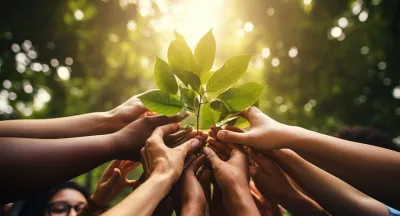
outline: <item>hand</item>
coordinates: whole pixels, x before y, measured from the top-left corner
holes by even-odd
[[[176,182],[183,170],[184,165],[184,161],[188,153],[195,150],[201,146],[200,141],[196,139],[192,139],[176,147],[172,148],[167,147],[164,142],[164,137],[179,130],[179,124],[174,123],[162,126],[156,128],[150,138],[146,140],[145,147],[141,150],[141,154],[144,161],[144,169],[148,176],[154,173],[161,174],[168,176],[172,181],[172,183]]]
[[[291,184],[289,179],[283,171],[271,160],[267,157],[257,154],[255,151],[248,147],[244,147],[247,154],[251,159],[250,175],[254,181],[255,184],[265,198],[279,204],[285,208],[293,213],[300,213],[298,210],[304,208],[304,203],[311,203],[312,201],[298,190]]]
[[[128,180],[128,174],[133,170],[141,164],[138,162],[115,160],[110,163],[110,164],[106,169],[103,174],[97,186],[97,188],[92,198],[92,199],[97,206],[105,206],[127,187],[134,187],[138,183],[137,180]]]
[[[261,215],[264,216],[282,216],[282,212],[278,204],[270,200],[263,196],[261,192],[259,191],[254,182],[254,181],[251,180],[249,186],[250,184],[250,191],[257,206]]]
[[[140,161],[140,151],[144,146],[145,141],[147,140],[156,127],[167,124],[172,123],[178,122],[182,120],[182,116],[175,116],[171,117],[163,116],[152,116],[140,118],[131,123],[119,131],[115,133],[110,135],[112,139],[113,143],[113,147],[116,154],[116,159],[127,159],[135,161]]]
[[[203,149],[203,153],[211,164],[216,182],[221,190],[223,203],[226,209],[233,215],[249,214],[252,215],[260,215],[251,196],[248,183],[249,182],[248,167],[248,161],[247,157],[237,145],[228,145],[230,152],[229,158],[226,162],[220,159],[217,155],[211,148],[207,147]],[[212,141],[219,143],[220,146],[224,144],[217,141]]]
[[[226,130],[222,130],[217,133],[217,138],[223,142],[239,144],[243,145],[247,145],[259,150],[269,150],[273,149],[284,148],[287,143],[290,142],[291,135],[291,131],[289,126],[277,122],[261,112],[257,107],[251,107],[243,112],[243,116],[250,122],[250,131],[242,133],[234,130],[233,127],[227,127]]]
[[[138,96],[133,96],[125,102],[117,107],[107,112],[108,116],[111,116],[112,122],[111,120],[111,124],[113,124],[114,131],[117,131],[134,121],[141,117],[145,114],[147,110],[141,102],[137,97]]]
[[[177,214],[178,215],[209,215],[209,202],[211,195],[211,186],[212,172],[210,169],[204,168],[205,156],[196,157],[195,155],[189,155],[187,161],[189,161],[188,167],[184,170],[178,182],[174,186],[172,193]],[[203,169],[198,169],[203,165]]]

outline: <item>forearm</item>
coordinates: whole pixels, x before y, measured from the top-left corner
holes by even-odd
[[[251,189],[246,190],[245,188],[240,188],[233,191],[227,192],[222,191],[223,201],[225,208],[229,211],[230,215],[251,215],[255,216],[260,215],[260,213],[251,195],[250,190]]]
[[[281,150],[279,151],[275,151],[271,155],[276,163],[301,187],[314,199],[320,204],[329,212],[335,215],[387,215],[387,210],[385,205],[369,197],[332,175],[322,170],[308,162],[290,150]],[[307,203],[309,207],[312,203],[303,198],[303,204]],[[323,215],[324,212],[320,208],[320,214],[316,215]],[[304,204],[303,209],[311,210],[310,208],[306,208]],[[316,213],[319,211],[313,211]],[[311,212],[307,214],[310,215]]]
[[[51,119],[29,120],[20,120],[0,121],[0,137],[9,137],[32,138],[47,138],[45,139],[75,137],[105,134],[114,132],[119,129],[112,123],[113,116],[105,112],[95,112],[97,113],[92,113],[74,116]]]
[[[0,203],[4,203],[11,202],[30,194],[32,192],[54,186],[86,172],[112,159],[115,153],[113,140],[111,139],[111,135],[99,135],[96,136],[61,139],[39,139],[17,138],[0,138],[0,144],[1,148],[0,155],[0,187],[3,192],[0,196]]]
[[[377,147],[348,141],[336,138],[299,128],[294,127],[292,130],[296,141],[289,143],[286,147],[292,149],[308,161],[342,179],[363,192],[385,203],[394,207],[400,208],[398,201],[400,198],[400,185],[397,181],[400,177],[400,153]]]
[[[164,174],[154,174],[138,188],[122,201],[110,210],[103,214],[105,216],[111,216],[115,215],[124,216],[136,215],[138,216],[151,215],[159,203],[168,193],[173,183],[170,177]]]
[[[190,202],[188,203],[183,203],[181,213],[182,216],[204,216],[205,214],[205,204],[200,203],[196,202]]]
[[[324,209],[317,203],[316,202],[305,195],[298,191],[298,193],[291,197],[285,197],[281,199],[280,198],[279,204],[287,210],[294,216],[301,215],[319,216],[323,216],[327,215]]]

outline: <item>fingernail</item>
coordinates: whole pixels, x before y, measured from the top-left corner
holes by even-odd
[[[203,154],[206,155],[210,154],[211,152],[210,148],[206,147],[203,149]]]
[[[224,140],[226,136],[227,133],[224,131],[220,131],[217,133],[217,137],[222,140]]]
[[[199,147],[200,145],[200,144],[199,140],[195,139],[193,141],[192,139],[191,146],[192,144],[192,149],[195,149]]]

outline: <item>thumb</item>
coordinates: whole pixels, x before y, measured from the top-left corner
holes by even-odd
[[[178,150],[182,152],[184,157],[184,159],[189,152],[194,150],[198,148],[201,144],[199,140],[197,139],[192,139],[188,141],[179,146],[174,148],[174,149]]]
[[[105,183],[105,185],[111,186],[117,183],[117,182],[121,176],[121,172],[118,168],[114,168],[113,172],[111,176]]]
[[[222,141],[232,143],[245,145],[248,144],[248,134],[249,132],[242,133],[225,130],[222,130],[217,133],[218,140],[219,139]]]
[[[210,163],[214,171],[215,173],[215,171],[223,162],[216,154],[211,148],[207,147],[206,146],[203,150],[203,154],[205,155],[207,159]]]

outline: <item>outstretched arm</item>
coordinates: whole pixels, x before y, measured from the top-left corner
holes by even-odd
[[[33,138],[42,138],[49,139],[75,137],[96,135],[112,133],[117,131],[138,118],[147,110],[141,103],[139,99],[134,96],[123,104],[108,112],[99,112],[61,118],[32,120],[20,120],[0,121],[0,137],[10,137]]]
[[[249,132],[241,133],[225,130],[219,131],[217,135],[220,140],[246,145],[248,145],[261,152],[276,149],[287,148],[292,149],[307,160],[350,184],[361,191],[382,202],[388,205],[396,208],[400,208],[399,200],[400,198],[400,185],[397,181],[400,177],[400,153],[381,148],[339,139],[307,130],[302,128],[285,125],[275,121],[254,107],[250,107],[244,115],[250,122],[251,128]]]
[[[388,216],[388,211],[386,206],[380,202],[362,193],[336,177],[308,162],[292,151],[287,149],[273,151],[269,155],[289,176],[315,200],[324,207],[327,211],[333,215],[355,215]],[[263,157],[252,153],[257,160],[262,160]]]
[[[14,201],[40,189],[44,189],[61,183],[86,172],[111,159],[128,159],[140,161],[140,150],[144,145],[145,140],[149,137],[155,127],[180,120],[179,117],[154,116],[138,119],[121,130],[113,134],[84,137],[60,139],[40,139],[18,138],[0,138],[0,190],[3,191],[0,195],[0,203],[6,203]]]

